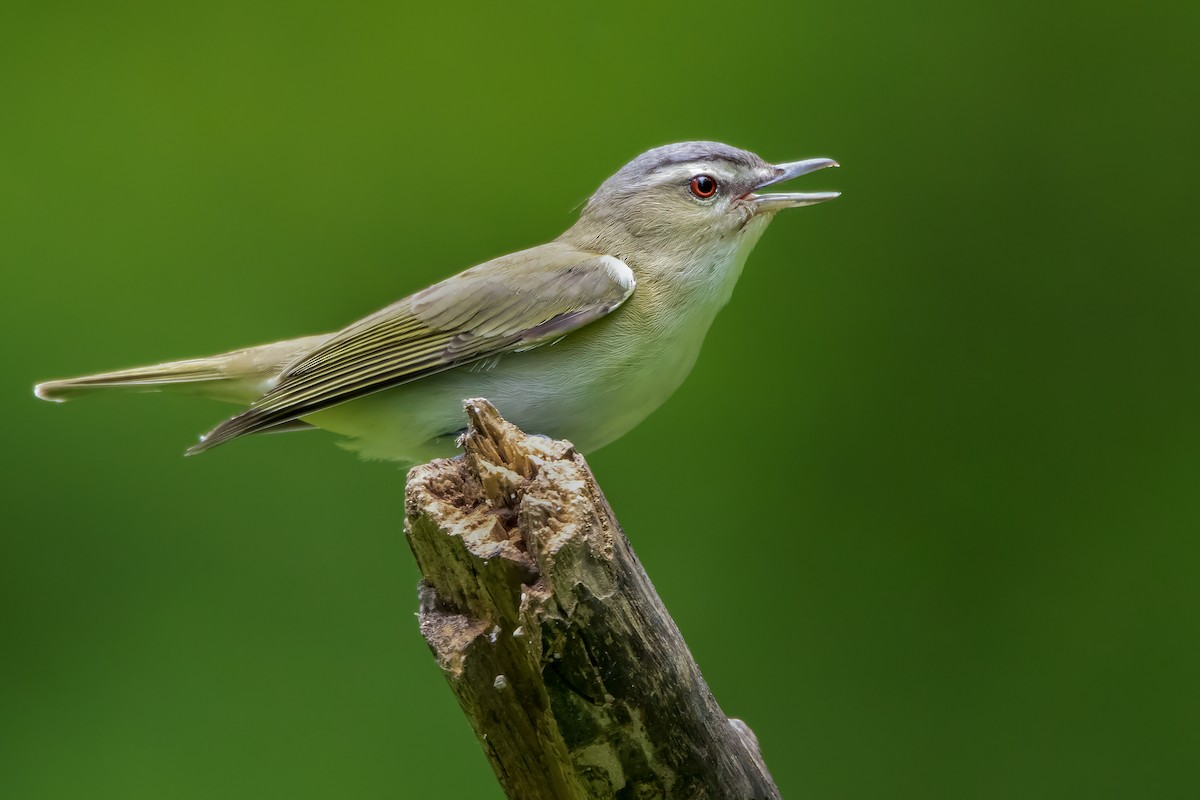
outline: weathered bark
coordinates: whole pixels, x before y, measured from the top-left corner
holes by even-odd
[[[475,731],[506,794],[522,800],[574,800],[578,798],[778,798],[750,728],[722,714],[677,629],[632,550],[584,460],[569,443],[526,435],[504,420],[486,400],[465,403],[470,425],[463,439],[465,456],[419,466],[408,475],[406,534],[424,578],[420,591],[420,628]]]

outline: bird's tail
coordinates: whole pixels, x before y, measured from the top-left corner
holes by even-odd
[[[268,389],[271,381],[290,363],[328,340],[328,334],[283,341],[202,358],[177,361],[62,380],[48,381],[35,386],[35,395],[42,400],[61,402],[102,389],[116,389],[139,392],[170,390],[184,392],[237,403],[250,403]]]

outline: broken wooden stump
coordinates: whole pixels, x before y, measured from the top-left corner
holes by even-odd
[[[779,797],[749,727],[722,714],[675,625],[642,568],[584,460],[568,442],[527,435],[503,419],[488,401],[476,399],[465,403],[470,426],[463,438],[464,456],[417,466],[408,475],[405,530],[423,576],[420,592],[420,627],[508,797],[524,800],[573,800],[585,798],[660,798],[742,800]]]

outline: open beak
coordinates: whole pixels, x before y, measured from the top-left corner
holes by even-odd
[[[840,197],[840,192],[812,192],[810,193],[785,193],[749,194],[746,199],[754,203],[756,211],[776,211],[781,209],[813,205]],[[796,178],[825,168],[841,166],[835,161],[827,158],[814,158],[800,161],[785,163],[774,166],[772,176],[755,187],[759,189]]]

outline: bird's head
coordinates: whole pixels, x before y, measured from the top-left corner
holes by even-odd
[[[762,193],[761,189],[838,164],[827,157],[777,164],[768,163],[755,154],[720,143],[700,141],[666,145],[643,153],[606,180],[587,202],[579,221],[566,235],[582,245],[599,248],[621,258],[704,246],[707,242],[732,241],[748,230],[761,231],[763,224],[749,224],[756,220],[764,223],[782,209],[816,204],[839,197],[838,192],[784,193]]]

